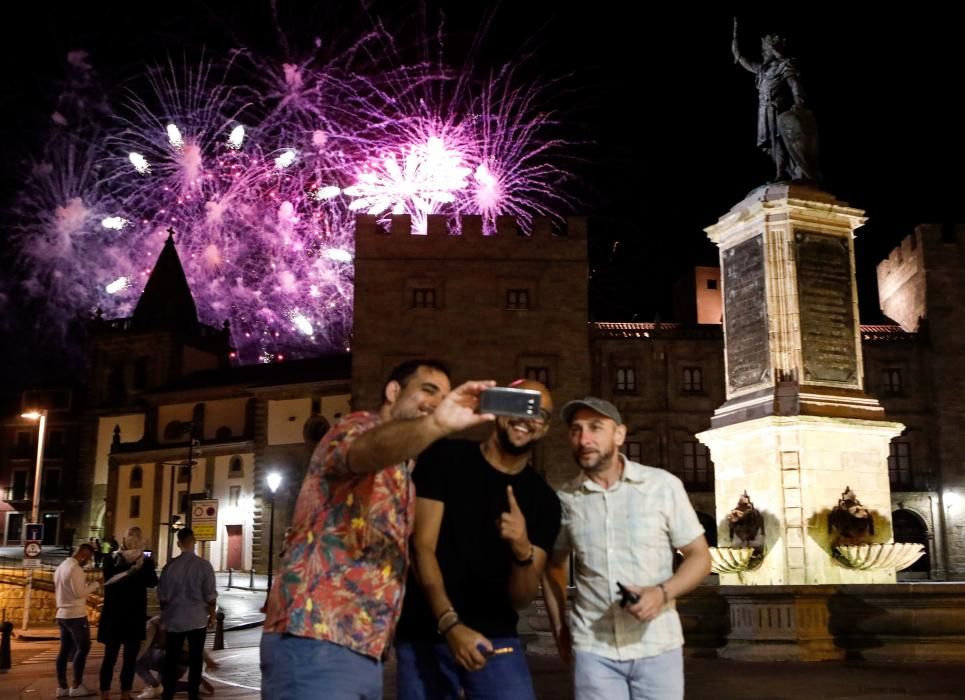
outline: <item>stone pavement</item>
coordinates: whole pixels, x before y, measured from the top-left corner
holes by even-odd
[[[843,662],[804,663],[740,662],[717,659],[688,657],[685,664],[686,700],[797,700],[807,698],[820,698],[824,700],[962,700],[965,696],[965,668],[953,665],[895,665],[885,666]],[[214,653],[222,667],[208,675],[233,689],[217,692],[218,697],[246,698],[260,686],[257,648],[227,650]],[[538,697],[542,700],[569,700],[573,697],[569,674],[556,657],[529,654],[527,658]],[[391,660],[385,667],[385,700],[395,700],[394,664]]]

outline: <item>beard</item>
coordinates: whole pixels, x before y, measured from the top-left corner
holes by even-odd
[[[512,427],[507,428],[497,424],[497,435],[501,450],[507,454],[514,456],[519,456],[528,453],[539,440],[538,438],[533,438],[528,442],[522,445],[518,445],[512,442],[509,433]]]
[[[582,457],[578,454],[576,455],[577,463],[583,471],[590,472],[598,471],[604,469],[610,465],[615,453],[615,449],[611,449],[605,452],[601,451],[594,452]]]

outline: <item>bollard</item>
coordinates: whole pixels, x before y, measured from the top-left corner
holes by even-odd
[[[216,615],[216,624],[213,650],[224,650],[224,622],[225,616],[224,612],[219,610]]]
[[[233,572],[231,568],[229,568],[228,571],[229,576],[228,578],[227,589],[231,590],[232,586],[232,580]]]
[[[249,588],[249,590],[255,590],[254,577],[255,573],[253,567],[250,571]]]
[[[9,670],[11,667],[11,640],[13,625],[11,622],[5,621],[0,626],[0,670]]]

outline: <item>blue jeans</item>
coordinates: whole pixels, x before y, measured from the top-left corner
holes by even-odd
[[[514,652],[491,657],[482,670],[470,672],[457,664],[445,643],[398,642],[396,646],[397,664],[397,700],[454,700],[459,697],[460,688],[465,691],[465,697],[470,700],[536,700],[535,694],[524,652],[519,639],[515,637],[490,638],[494,648],[512,647]]]
[[[382,662],[330,642],[275,633],[265,633],[262,638],[260,667],[262,675],[261,691],[263,700],[305,700],[314,698],[328,700],[382,700]]]
[[[656,656],[623,661],[612,660],[586,651],[575,651],[574,670],[574,680],[575,700],[682,700],[684,696],[684,682],[682,649],[678,648]]]
[[[80,618],[57,619],[60,632],[60,649],[55,661],[55,665],[59,688],[68,688],[67,673],[68,658],[72,660],[73,666],[74,686],[81,685],[87,656],[91,646],[89,622],[85,616]]]

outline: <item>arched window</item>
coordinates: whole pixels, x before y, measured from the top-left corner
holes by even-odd
[[[912,510],[900,509],[893,512],[892,516],[893,534],[895,543],[919,543],[923,545],[925,554],[907,569],[903,570],[903,573],[930,573],[930,555],[926,524],[920,516]]]
[[[131,470],[129,480],[129,488],[132,489],[141,488],[143,485],[143,469],[139,466],[134,466]]]
[[[231,478],[236,478],[244,476],[243,467],[243,461],[241,457],[237,455],[231,457],[229,464],[228,476]]]
[[[700,523],[703,527],[705,532],[705,537],[709,546],[713,547],[717,547],[717,524],[713,517],[703,512],[698,511],[697,516]]]

